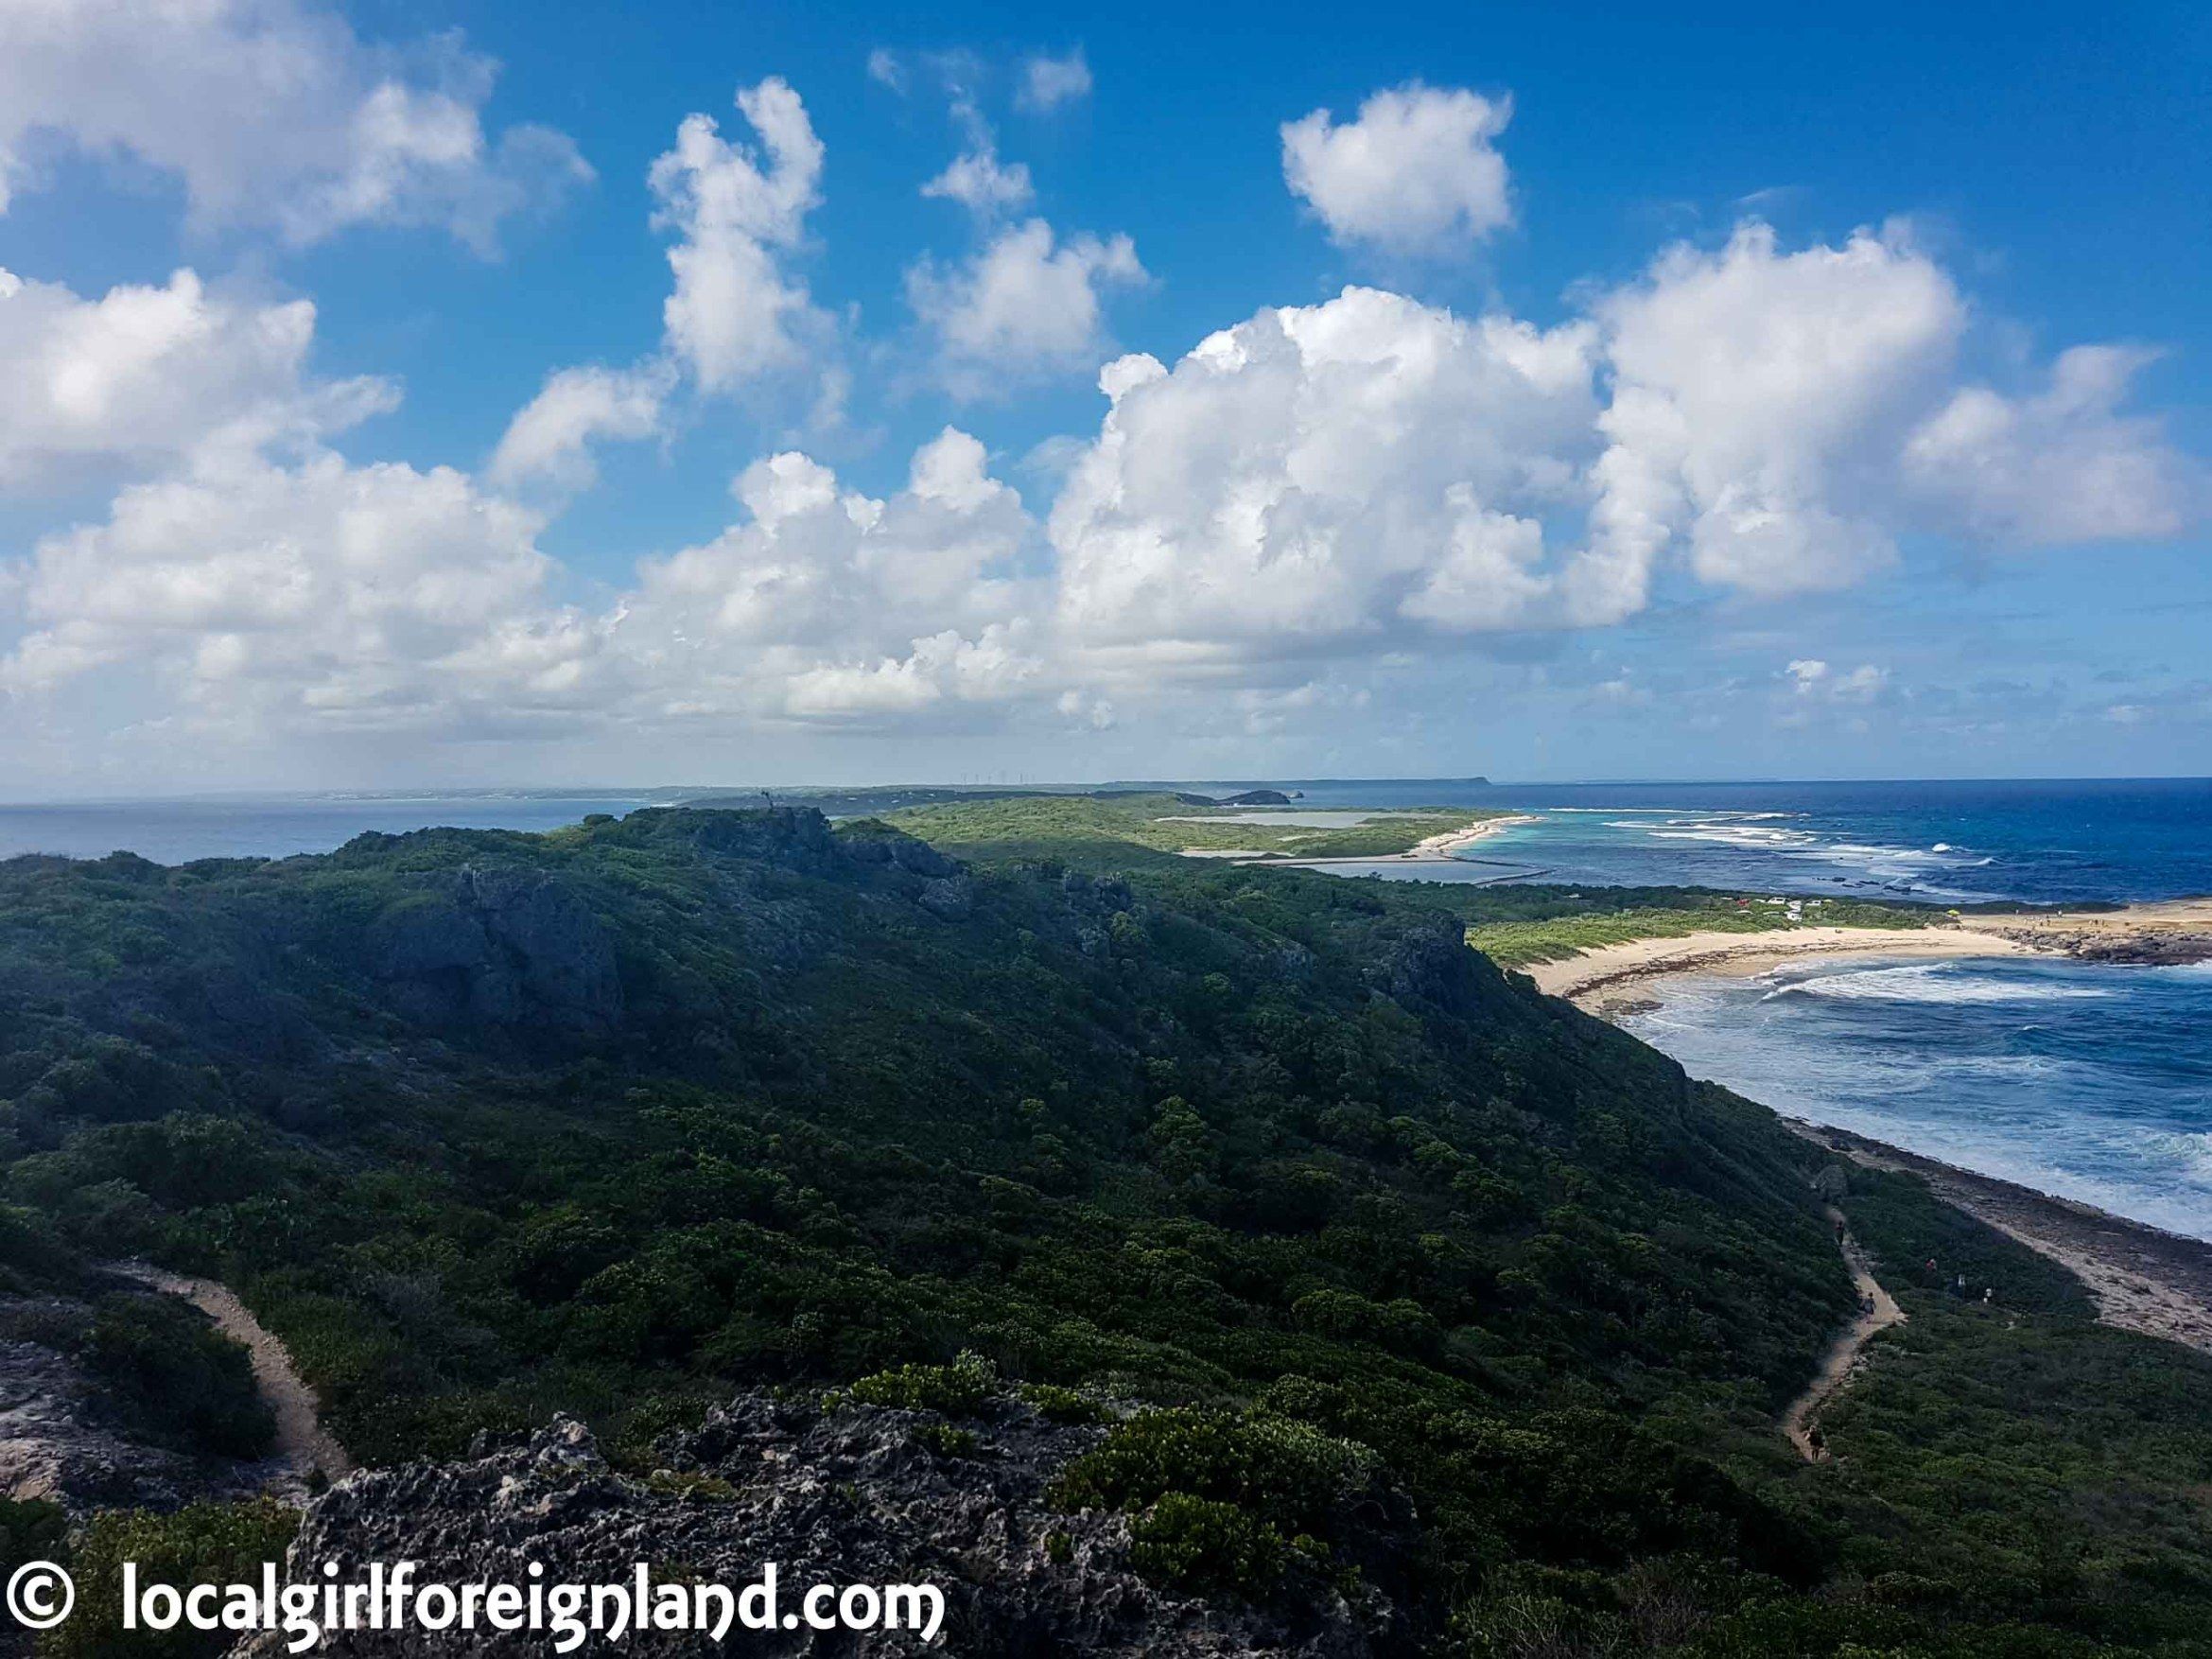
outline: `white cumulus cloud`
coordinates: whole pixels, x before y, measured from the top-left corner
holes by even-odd
[[[1507,164],[1493,144],[1510,120],[1511,100],[1414,83],[1370,95],[1351,122],[1336,123],[1325,108],[1280,127],[1284,178],[1292,192],[1310,205],[1335,241],[1405,257],[1449,254],[1505,227],[1513,219]]]
[[[1912,486],[1954,514],[1968,533],[1998,544],[2020,546],[2159,538],[2176,534],[2186,524],[2201,482],[2192,464],[2169,445],[2158,421],[2119,411],[2134,378],[2157,354],[2134,347],[2100,345],[2073,347],[2056,359],[2047,389],[2011,398],[1983,385],[1960,389],[1909,436],[1904,457]]]
[[[1023,61],[1016,101],[1019,108],[1036,113],[1050,112],[1063,104],[1088,96],[1093,89],[1093,78],[1083,50],[1079,46],[1064,56],[1032,55]]]
[[[180,180],[195,224],[268,226],[303,244],[356,224],[435,225],[488,253],[502,220],[592,176],[570,140],[545,126],[519,125],[489,137],[481,118],[496,65],[444,34],[398,49],[363,43],[335,8],[307,0],[17,0],[0,8],[0,209],[12,192],[40,187],[49,154],[131,159]]]
[[[1140,284],[1147,277],[1128,236],[1103,238],[1086,233],[1062,241],[1044,218],[1033,218],[997,233],[969,257],[949,270],[927,258],[907,271],[907,293],[914,310],[932,336],[945,381],[960,396],[981,396],[1006,381],[1095,367],[1106,347],[1103,296],[1107,289]]]
[[[1593,621],[1641,609],[1654,559],[1678,537],[1686,542],[1690,567],[1701,580],[1769,595],[1846,586],[1896,556],[1890,516],[1898,440],[1946,382],[1967,310],[1948,275],[1903,238],[1861,232],[1840,246],[1783,253],[1771,229],[1752,222],[1716,253],[1677,246],[1661,256],[1644,279],[1608,296],[1598,306],[1614,389],[1601,424],[1610,445],[1597,469],[1596,537],[1613,580],[1587,607]]]
[[[1501,316],[1468,321],[1392,293],[1353,288],[1325,305],[1267,310],[1202,342],[1171,370],[1145,357],[1108,364],[1101,384],[1114,401],[1100,434],[1072,470],[1049,521],[1059,562],[1058,620],[1067,638],[1100,663],[1141,673],[1403,644],[1422,637],[1553,623],[1562,558],[1546,547],[1542,516],[1573,502],[1579,465],[1594,449],[1594,330],[1580,323],[1546,331]]]
[[[1042,665],[1025,646],[1036,603],[1017,566],[1032,526],[1017,492],[989,476],[983,445],[967,433],[949,428],[914,455],[905,488],[883,499],[842,488],[832,471],[796,451],[778,454],[749,466],[734,486],[748,515],[712,541],[646,564],[611,633],[630,681],[659,718],[866,721],[950,705],[1000,702],[1037,675]]]
[[[1029,204],[1035,194],[1028,167],[1022,163],[1001,164],[992,145],[987,142],[962,153],[921,187],[923,197],[955,201],[980,218],[988,219]]]
[[[655,436],[662,428],[664,406],[673,377],[667,364],[657,359],[637,368],[619,370],[592,365],[560,370],[549,375],[538,394],[513,418],[492,457],[487,477],[500,488],[512,490],[541,480],[563,490],[583,490],[597,480],[590,445],[599,439],[636,440]]]
[[[221,449],[251,451],[274,441],[310,439],[392,406],[397,394],[389,382],[368,377],[319,382],[307,371],[317,312],[307,300],[260,304],[218,297],[189,270],[179,270],[162,286],[120,285],[97,299],[84,299],[59,284],[24,280],[0,270],[0,491],[33,489],[61,480],[90,462],[163,465],[192,454]]]
[[[727,391],[749,379],[799,365],[807,357],[804,336],[821,326],[804,283],[785,271],[781,260],[802,243],[807,214],[819,203],[825,151],[798,95],[782,79],[772,77],[737,94],[738,107],[758,136],[761,149],[723,138],[713,118],[697,113],[682,121],[675,147],[655,161],[649,175],[663,223],[679,237],[668,254],[675,281],[663,311],[668,342],[706,392]]]
[[[291,467],[235,457],[187,475],[132,486],[118,497],[107,520],[44,538],[24,573],[21,604],[30,628],[0,664],[0,690],[33,694],[96,669],[153,676],[164,692],[208,720],[357,727],[450,726],[479,703],[505,724],[536,702],[558,702],[576,688],[574,654],[545,646],[574,624],[541,601],[552,562],[534,546],[538,520],[525,510],[481,493],[460,472],[389,464],[357,467],[325,451]]]

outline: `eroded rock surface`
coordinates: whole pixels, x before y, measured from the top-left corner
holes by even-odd
[[[349,1579],[370,1562],[419,1562],[417,1582],[526,1581],[531,1562],[544,1563],[546,1582],[627,1582],[639,1561],[671,1577],[744,1586],[775,1562],[785,1610],[812,1583],[934,1583],[946,1594],[945,1624],[928,1650],[910,1633],[734,1632],[725,1650],[765,1654],[1158,1655],[1266,1655],[1353,1659],[1384,1649],[1386,1609],[1352,1606],[1317,1580],[1288,1585],[1270,1608],[1165,1594],[1128,1570],[1128,1524],[1121,1514],[1057,1512],[1045,1495],[1056,1474],[1104,1435],[1102,1428],[1054,1423],[1019,1401],[999,1399],[961,1424],[974,1443],[959,1453],[935,1449],[944,1423],[932,1414],[846,1404],[829,1411],[748,1393],[661,1448],[667,1466],[644,1481],[615,1473],[583,1425],[563,1419],[520,1444],[453,1464],[425,1463],[352,1475],[310,1505],[287,1569],[292,1581],[312,1580],[334,1559]],[[336,1654],[540,1653],[547,1638],[524,1633],[439,1634],[418,1632],[334,1633],[319,1651]],[[624,1642],[630,1654],[689,1654],[715,1650],[695,1635],[646,1631]],[[235,1651],[256,1659],[281,1652],[280,1638],[257,1636]]]

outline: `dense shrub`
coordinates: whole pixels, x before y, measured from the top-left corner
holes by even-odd
[[[270,1499],[232,1504],[200,1503],[164,1516],[146,1511],[103,1511],[92,1517],[74,1551],[71,1567],[77,1589],[76,1610],[69,1620],[39,1638],[40,1659],[200,1659],[223,1652],[235,1638],[234,1633],[200,1633],[183,1623],[166,1633],[121,1628],[123,1564],[136,1563],[141,1584],[258,1583],[264,1563],[281,1563],[298,1525],[298,1514]]]
[[[1218,1588],[1252,1595],[1264,1591],[1280,1573],[1289,1550],[1277,1529],[1236,1504],[1197,1497],[1183,1492],[1170,1492],[1136,1519],[1131,1525],[1131,1565],[1143,1577],[1173,1587],[1201,1590]]]
[[[99,1300],[83,1347],[90,1369],[125,1398],[134,1414],[184,1447],[237,1458],[256,1458],[266,1452],[275,1430],[272,1413],[260,1395],[246,1349],[224,1336],[196,1311],[171,1297],[116,1292]]]
[[[965,1415],[977,1410],[998,1387],[998,1371],[986,1358],[966,1352],[950,1364],[942,1366],[910,1364],[865,1376],[853,1383],[847,1390],[855,1400],[871,1405]]]

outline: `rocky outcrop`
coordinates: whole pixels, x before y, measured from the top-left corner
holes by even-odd
[[[2148,966],[2186,966],[2212,960],[2212,933],[2158,932],[2131,935],[2088,934],[2064,935],[2057,940],[2057,948],[2078,960],[2115,965]]]
[[[1368,970],[1369,982],[1398,1002],[1415,1009],[1426,1004],[1463,1018],[1476,1014],[1483,998],[1486,961],[1466,947],[1464,928],[1454,917],[1439,913],[1432,917],[1413,918],[1378,966]]]
[[[1127,1568],[1128,1524],[1121,1514],[1056,1512],[1045,1493],[1058,1471],[1104,1434],[1098,1427],[1054,1423],[1017,1400],[994,1399],[953,1432],[935,1414],[845,1404],[829,1410],[747,1393],[661,1447],[666,1466],[641,1481],[613,1472],[584,1426],[563,1419],[520,1444],[454,1464],[425,1463],[351,1476],[309,1505],[287,1568],[293,1581],[320,1576],[322,1563],[417,1562],[420,1581],[526,1581],[530,1562],[544,1563],[546,1581],[628,1582],[639,1561],[686,1579],[744,1587],[775,1562],[786,1608],[812,1583],[932,1583],[945,1593],[945,1624],[930,1650],[910,1633],[818,1633],[803,1627],[738,1633],[730,1648],[764,1654],[888,1654],[933,1650],[982,1659],[996,1655],[1297,1655],[1303,1659],[1356,1659],[1377,1650],[1372,1611],[1363,1619],[1333,1590],[1315,1582],[1270,1609],[1167,1595]],[[480,1632],[464,1641],[415,1632],[332,1634],[321,1651],[341,1655],[537,1654],[545,1637]],[[696,1635],[645,1632],[629,1636],[624,1650],[646,1656],[710,1651]],[[260,1636],[236,1650],[259,1659],[281,1652],[281,1639]]]
[[[595,1029],[618,1018],[624,1002],[612,939],[587,904],[555,878],[528,870],[466,866],[456,873],[445,890],[419,895],[387,912],[372,931],[371,948],[375,973],[392,984],[405,1013],[433,1022],[467,1022],[496,1025],[541,1024],[568,1029]]]

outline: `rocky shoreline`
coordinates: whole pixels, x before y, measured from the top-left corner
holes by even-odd
[[[2090,1292],[2104,1323],[2212,1353],[2212,1242],[2181,1235],[2020,1184],[1973,1172],[1868,1137],[1786,1115],[1782,1119],[1794,1132],[1865,1167],[1915,1176],[1925,1180],[1938,1197],[2066,1267]]]

